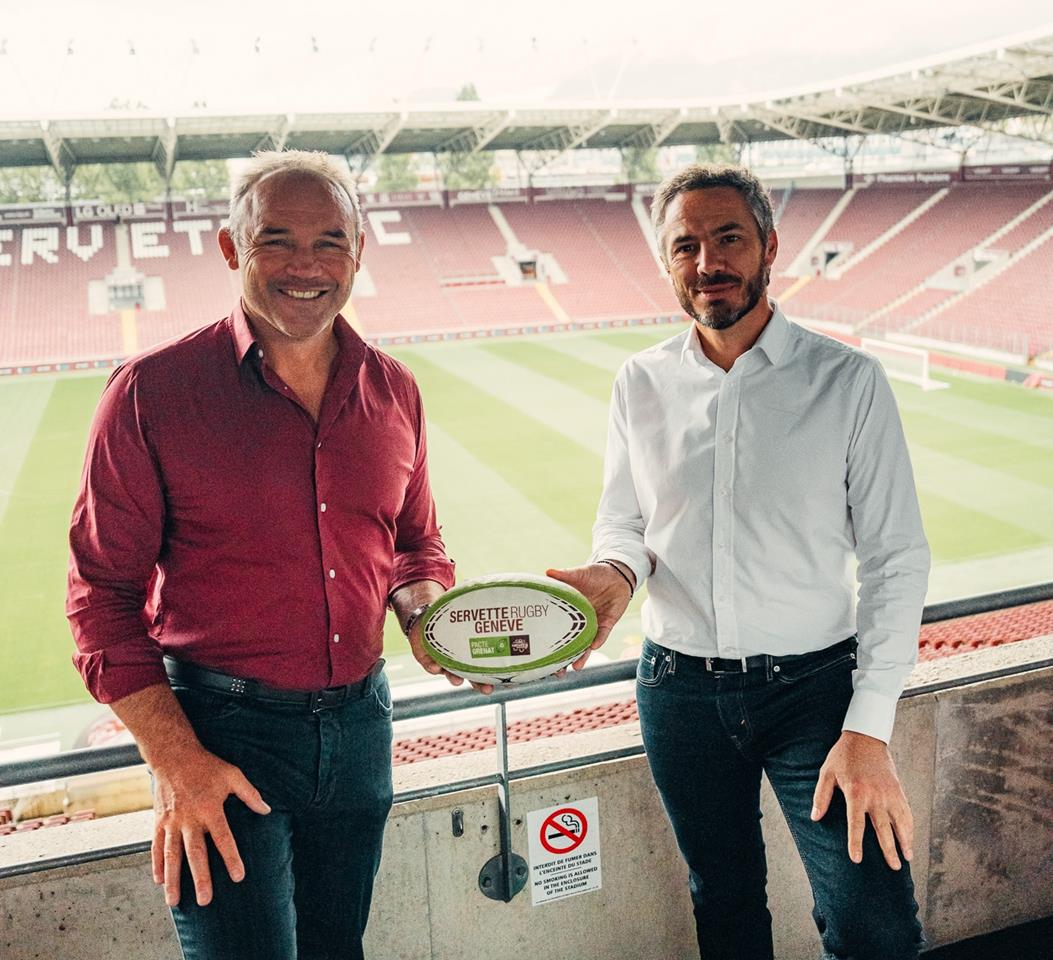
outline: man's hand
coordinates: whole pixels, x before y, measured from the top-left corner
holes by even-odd
[[[446,670],[438,663],[428,655],[423,646],[423,630],[419,621],[412,626],[408,639],[411,651],[414,657],[427,672],[434,675],[443,674],[452,685],[459,686],[465,682],[463,678]],[[471,686],[480,693],[488,695],[493,692],[493,685],[471,682]]]
[[[173,907],[179,903],[182,859],[185,853],[195,885],[197,904],[204,906],[211,902],[213,890],[205,837],[210,836],[220,855],[232,880],[239,883],[244,877],[245,870],[222,806],[229,795],[237,795],[254,813],[266,815],[271,809],[239,769],[196,745],[177,758],[153,768],[155,783],[154,801],[155,825],[151,848],[154,883],[164,884],[166,904]]]
[[[821,769],[813,800],[812,820],[817,821],[827,813],[835,786],[839,787],[844,795],[847,809],[847,842],[849,857],[855,863],[862,862],[862,841],[868,815],[873,826],[887,863],[894,870],[900,870],[901,864],[896,848],[897,839],[905,860],[910,861],[912,857],[913,818],[887,746],[884,742],[860,733],[845,730],[828,755]]]
[[[548,576],[566,583],[580,591],[589,601],[597,613],[598,627],[596,636],[590,646],[572,665],[577,671],[583,668],[592,650],[597,649],[606,641],[612,629],[624,612],[632,597],[632,590],[625,578],[633,578],[632,571],[624,564],[619,564],[617,571],[607,563],[599,562],[564,570],[550,569],[545,572]]]

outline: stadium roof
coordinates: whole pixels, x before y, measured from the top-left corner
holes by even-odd
[[[814,141],[881,134],[937,144],[946,129],[965,128],[982,133],[1009,135],[1053,147],[1053,34],[1045,32],[1016,37],[844,80],[824,87],[786,91],[743,100],[612,101],[505,108],[488,103],[462,102],[348,113],[157,117],[112,115],[77,119],[44,118],[38,121],[0,121],[0,166],[50,165],[67,177],[79,164],[153,161],[165,176],[177,161],[244,157],[259,149],[285,147],[320,149],[345,156],[359,170],[380,153],[516,150],[530,157],[527,168],[536,170],[564,152],[576,148],[645,148],[663,145],[737,143],[794,139]]]

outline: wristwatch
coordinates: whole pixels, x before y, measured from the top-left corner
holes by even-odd
[[[409,614],[402,628],[405,635],[408,638],[414,625],[427,610],[431,604],[426,602],[414,608]]]

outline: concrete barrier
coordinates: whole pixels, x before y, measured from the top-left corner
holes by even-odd
[[[479,868],[499,851],[497,791],[492,786],[398,804],[391,817],[367,941],[369,956],[378,960],[504,960],[527,955],[536,960],[686,960],[697,957],[686,875],[643,757],[632,757],[513,782],[512,796],[512,850],[528,856],[527,813],[594,796],[598,802],[602,889],[533,907],[529,887],[508,903],[489,900],[477,888]],[[914,874],[927,936],[936,946],[1053,914],[1053,649],[1053,639],[1045,637],[919,666],[901,705],[892,749],[916,818]],[[150,880],[147,854],[135,853],[56,868],[36,869],[0,881],[0,955],[6,960],[143,960],[177,960],[180,954],[161,895]],[[819,954],[805,875],[774,799],[766,788],[762,801],[777,955],[784,960],[811,960]],[[62,856],[91,858],[93,849],[132,844],[149,838],[152,813],[144,812],[0,839],[0,869]],[[638,726],[630,725],[511,746],[510,763],[515,768],[640,742]],[[397,768],[397,790],[494,770],[494,750]],[[453,811],[463,816],[463,834],[455,837]]]

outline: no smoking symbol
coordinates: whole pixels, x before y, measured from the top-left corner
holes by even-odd
[[[562,855],[573,851],[582,843],[586,835],[588,827],[587,821],[583,813],[573,808],[562,808],[549,815],[542,824],[540,832],[540,841],[545,850],[554,855]]]

